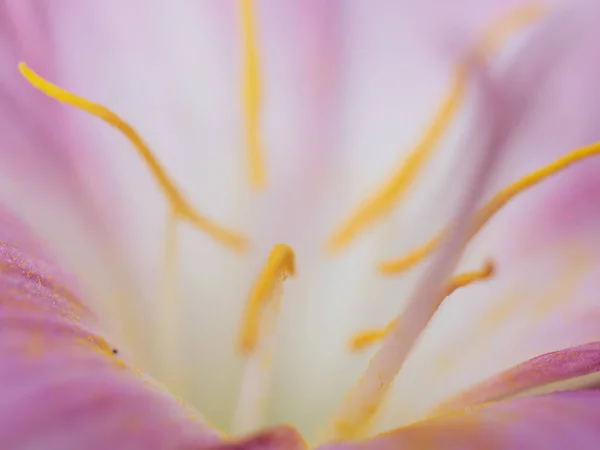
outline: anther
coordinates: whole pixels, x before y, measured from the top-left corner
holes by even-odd
[[[248,298],[246,305],[246,309],[243,318],[240,335],[239,348],[243,354],[249,354],[254,350],[258,342],[261,317],[261,312],[268,303],[274,301],[279,301],[280,299],[274,298],[276,285],[280,284],[289,276],[295,275],[295,256],[293,250],[287,244],[277,244],[272,250],[267,261]]]
[[[271,361],[275,346],[278,317],[283,294],[283,283],[286,278],[295,274],[295,258],[293,250],[285,244],[277,244],[271,252],[267,261],[248,298],[241,328],[239,345],[241,353],[247,358],[244,373],[242,377],[240,392],[234,417],[233,429],[238,433],[246,433],[258,430],[262,424],[267,405],[267,401]]]

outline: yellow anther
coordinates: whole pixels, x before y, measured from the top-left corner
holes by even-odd
[[[501,208],[518,195],[553,175],[584,159],[600,154],[600,142],[575,150],[544,167],[533,172],[501,190],[493,196],[491,200],[476,213],[473,227],[470,231],[470,238],[477,234],[483,227]],[[433,252],[442,240],[445,231],[443,230],[423,245],[415,249],[402,258],[382,262],[379,266],[380,272],[384,274],[395,274],[409,269]]]
[[[493,261],[486,261],[484,265],[481,269],[475,271],[467,272],[454,276],[447,284],[444,294],[445,299],[458,289],[469,285],[476,282],[488,279],[493,275],[495,269]],[[374,328],[361,331],[356,333],[349,342],[349,346],[353,352],[360,352],[370,347],[374,344],[383,340],[387,335],[396,325],[396,318],[383,328]]]
[[[493,276],[495,269],[494,263],[490,260],[485,262],[484,266],[480,269],[475,271],[467,272],[454,276],[447,285],[444,294],[445,298],[449,296],[458,289],[479,281],[486,280]]]
[[[250,354],[256,347],[259,337],[259,332],[261,320],[261,313],[265,305],[273,300],[275,288],[289,276],[295,276],[295,255],[291,247],[281,243],[274,246],[265,265],[248,298],[245,311],[242,322],[239,343],[240,349],[243,354]]]
[[[357,332],[349,341],[349,346],[353,352],[358,352],[365,350],[378,342],[382,341],[388,333],[395,325],[396,320],[392,320],[385,328],[373,328]]]
[[[328,251],[337,252],[343,250],[357,235],[390,213],[404,198],[434,154],[434,152],[456,115],[464,97],[468,79],[469,65],[465,62],[458,66],[452,80],[450,88],[429,126],[418,144],[414,147],[389,180],[364,202],[362,206],[349,217],[333,234],[327,245]],[[481,39],[476,45],[473,51],[488,53],[493,51],[515,32],[539,18],[543,11],[539,6],[529,5],[512,11],[490,25],[486,30]]]
[[[246,140],[246,147],[248,158],[250,180],[253,187],[258,188],[263,187],[266,181],[266,171],[261,139],[261,89],[260,56],[257,34],[257,30],[253,0],[239,0],[239,7],[241,19],[243,48],[243,100]]]
[[[113,112],[107,108],[71,93],[55,85],[44,79],[32,70],[25,64],[20,62],[19,69],[23,76],[35,87],[50,97],[87,112],[101,119],[121,132],[133,145],[149,168],[152,174],[170,203],[178,218],[186,220],[199,229],[204,231],[221,243],[237,250],[242,250],[246,248],[248,242],[244,236],[219,225],[194,209],[177,187],[135,129]]]

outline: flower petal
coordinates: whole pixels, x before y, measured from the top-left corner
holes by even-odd
[[[14,173],[7,171],[7,175],[14,181],[18,181],[19,177],[24,177],[39,188],[39,183],[43,181],[46,186],[56,188],[57,184],[71,189],[71,194],[75,196],[80,192],[76,189],[78,179],[76,174],[82,159],[94,156],[77,150],[77,145],[70,133],[69,117],[59,105],[35,92],[20,75],[17,69],[18,60],[26,60],[50,76],[58,71],[53,59],[54,53],[49,45],[47,8],[41,5],[34,7],[32,3],[6,0],[0,6],[2,24],[0,60],[4,68],[0,78],[0,94],[2,101],[0,108],[0,116],[3,126],[2,132],[3,136],[1,156],[4,170],[7,163]]]
[[[522,132],[514,142],[503,165],[502,171],[494,182],[494,186],[504,186],[535,169],[543,166],[574,149],[600,140],[598,104],[592,100],[598,95],[597,79],[600,73],[600,49],[590,44],[600,37],[595,25],[600,17],[600,8],[596,2],[578,0],[565,6],[549,20],[538,34],[545,33],[548,39],[535,39],[520,57],[522,67],[532,66],[550,55],[558,61],[540,82],[535,106]],[[544,182],[508,206],[483,232],[480,241],[480,249],[512,260],[541,251],[559,241],[596,226],[598,219],[597,205],[599,192],[597,174],[600,169],[600,157],[595,157],[575,165],[560,175]]]
[[[2,31],[0,35],[0,62],[4,68],[0,77],[0,116],[2,127],[2,138],[0,154],[3,178],[2,201],[31,213],[25,206],[33,204],[38,206],[50,201],[56,207],[75,207],[80,215],[86,215],[85,219],[95,221],[96,226],[107,225],[96,213],[104,213],[116,200],[104,162],[104,157],[99,153],[90,152],[86,137],[79,133],[75,123],[77,115],[33,89],[18,71],[18,62],[25,61],[50,78],[57,78],[62,72],[55,36],[56,23],[54,19],[55,11],[61,7],[51,7],[27,1],[4,0],[0,5]],[[14,189],[20,191],[19,202],[15,202],[8,193]],[[40,208],[52,224],[57,225],[45,208]]]
[[[600,342],[593,342],[579,346],[542,355],[520,364],[471,387],[466,391],[438,406],[434,414],[443,413],[464,408],[470,405],[485,403],[502,399],[516,395],[533,388],[590,374],[600,371]]]
[[[4,211],[0,210],[0,357],[0,441],[5,448],[50,449],[166,449],[199,448],[219,441],[217,434],[170,395],[158,389],[140,373],[127,366],[100,335],[95,332],[95,318],[79,298],[75,281],[55,266],[25,228]]]
[[[266,430],[254,435],[235,441],[225,443],[211,448],[210,450],[305,450],[307,446],[303,439],[296,430],[288,426],[281,426]]]
[[[421,422],[381,435],[369,440],[356,443],[344,443],[328,445],[321,450],[476,450],[483,449],[506,450],[529,450],[533,449],[554,450],[570,449],[575,450],[595,450],[600,440],[600,391],[569,391],[550,395],[516,399],[474,407],[433,420]]]

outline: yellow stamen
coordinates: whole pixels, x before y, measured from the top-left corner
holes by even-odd
[[[486,261],[481,269],[474,271],[467,272],[454,276],[447,285],[444,293],[444,297],[448,297],[458,289],[472,284],[479,281],[487,280],[493,276],[495,269],[494,263],[490,260]]]
[[[251,353],[255,348],[258,341],[261,318],[261,312],[266,304],[273,300],[273,292],[276,286],[286,279],[289,276],[295,276],[295,255],[291,247],[285,244],[278,244],[272,249],[267,262],[255,284],[248,298],[241,328],[239,345],[242,353],[247,354]]]
[[[336,230],[327,244],[328,251],[335,252],[343,250],[357,235],[390,213],[394,207],[402,201],[430,159],[456,115],[464,97],[467,84],[469,67],[467,62],[463,62],[457,68],[452,80],[450,88],[427,130],[419,142],[408,155],[389,180],[382,186],[355,212]],[[484,33],[481,41],[477,43],[473,51],[491,53],[509,37],[516,32],[540,17],[543,11],[538,5],[526,5],[510,12],[491,24]]]
[[[180,218],[186,220],[197,228],[202,230],[223,244],[237,250],[244,250],[247,246],[247,241],[245,237],[220,225],[196,211],[180,191],[140,136],[131,126],[112,111],[105,107],[71,93],[49,82],[30,69],[27,65],[21,62],[19,65],[19,69],[23,76],[35,87],[50,97],[85,111],[101,119],[121,132],[133,145],[149,168],[152,174],[167,198],[172,208]]]
[[[383,328],[372,328],[357,332],[349,341],[349,346],[352,351],[357,352],[365,350],[378,342],[382,341],[386,337],[388,333],[396,324],[396,319],[390,322]]]
[[[232,427],[239,434],[246,434],[257,430],[262,426],[267,404],[270,370],[272,356],[275,349],[277,325],[280,307],[283,296],[283,282],[287,277],[295,275],[295,258],[293,250],[285,244],[277,244],[271,252],[263,270],[249,296],[242,324],[240,338],[240,350],[247,357]]]
[[[481,269],[475,271],[467,272],[454,276],[449,282],[444,293],[444,298],[448,297],[458,289],[469,285],[476,282],[488,279],[493,275],[495,269],[493,261],[486,261],[484,265]],[[374,344],[383,340],[387,335],[396,325],[397,319],[394,319],[383,328],[374,328],[361,331],[356,333],[350,340],[349,345],[352,351],[357,352],[362,351],[370,347]]]
[[[479,209],[475,216],[475,222],[473,227],[470,231],[470,238],[477,234],[483,227],[501,208],[518,195],[522,193],[553,175],[584,159],[600,154],[600,142],[575,150],[546,166],[531,173],[496,193],[489,202]],[[407,270],[423,259],[438,247],[444,235],[445,229],[423,245],[401,258],[382,262],[378,269],[384,274],[394,274]]]
[[[327,245],[328,251],[335,252],[343,250],[356,236],[368,227],[391,212],[392,208],[401,201],[433,154],[434,149],[448,128],[457,111],[463,97],[466,84],[467,75],[465,67],[460,67],[455,74],[450,90],[421,141],[417,144],[390,179],[338,228],[334,233]]]
[[[260,56],[257,38],[257,31],[253,0],[239,0],[239,6],[241,18],[243,47],[243,97],[246,134],[246,142],[251,185],[257,189],[263,187],[266,181],[266,172],[260,133],[261,91]]]

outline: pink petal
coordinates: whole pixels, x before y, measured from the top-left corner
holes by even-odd
[[[524,67],[535,65],[550,55],[558,62],[540,83],[536,105],[520,135],[513,144],[505,162],[502,172],[495,183],[499,188],[577,148],[600,140],[599,106],[593,99],[600,95],[597,79],[600,74],[600,47],[589,44],[600,39],[599,30],[593,25],[600,19],[600,7],[596,1],[578,0],[565,6],[541,27],[540,34],[546,34],[546,39],[533,38],[531,43],[519,57]],[[493,220],[481,236],[483,250],[514,260],[538,252],[589,230],[595,230],[599,219],[600,184],[597,175],[600,170],[600,157],[593,157],[544,182],[509,205]]]
[[[0,212],[0,336],[0,438],[3,448],[80,450],[133,449],[184,449],[200,448],[218,441],[217,434],[169,395],[155,388],[116,356],[105,340],[94,332],[94,317],[81,301],[74,280],[56,268],[24,228],[5,212]]]
[[[600,391],[572,391],[549,395],[516,399],[509,401],[477,406],[429,421],[419,422],[413,425],[380,435],[372,439],[355,443],[344,443],[328,445],[321,450],[478,450],[483,449],[506,450],[562,450],[566,449],[579,450],[596,450],[600,441]]]
[[[471,387],[466,391],[443,403],[436,409],[435,413],[443,413],[464,408],[470,405],[479,404],[502,399],[521,393],[532,388],[593,373],[600,371],[600,342],[595,342],[542,355],[520,364]]]
[[[54,31],[55,24],[52,18],[53,8],[27,1],[4,0],[0,4],[0,59],[3,69],[0,79],[0,118],[2,137],[0,155],[3,171],[4,182],[3,189],[10,186],[21,191],[21,202],[27,201],[32,202],[55,201],[58,197],[66,199],[88,215],[93,211],[86,203],[94,198],[93,191],[99,188],[98,181],[104,184],[103,192],[105,196],[110,194],[110,184],[103,167],[103,156],[88,151],[86,139],[77,132],[72,111],[62,107],[56,102],[41,95],[24,80],[17,68],[18,61],[25,61],[49,78],[56,78],[62,71],[55,46]],[[84,176],[93,171],[95,175],[91,181]],[[2,201],[10,201],[9,197]]]
[[[302,437],[292,427],[282,426],[263,431],[257,434],[237,441],[225,443],[211,448],[211,450],[305,450],[307,446]]]

